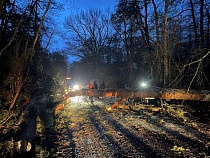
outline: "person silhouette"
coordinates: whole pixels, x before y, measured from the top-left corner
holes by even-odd
[[[104,82],[101,82],[100,85],[99,89],[105,89],[106,88]]]
[[[98,85],[97,81],[94,81],[94,89],[98,89]]]

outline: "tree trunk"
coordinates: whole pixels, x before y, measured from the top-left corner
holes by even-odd
[[[195,14],[193,1],[191,0],[190,0],[191,10],[192,18],[193,22],[194,36],[195,40],[194,38],[195,42],[197,48],[198,40],[197,27]]]
[[[210,9],[206,9],[207,17],[208,18],[207,23],[207,29],[206,42],[206,48],[209,49],[210,47]]]
[[[168,41],[168,19],[167,21],[168,15],[168,11],[169,1],[167,0],[165,0],[164,12],[163,23],[163,57],[164,73],[164,87],[166,87],[169,83],[169,79],[170,75],[168,74],[170,74],[169,65],[170,64],[169,61],[169,56]]]
[[[161,83],[163,81],[162,77],[163,79],[162,74],[162,68],[161,64],[162,66],[161,62],[162,58],[160,52],[160,40],[159,35],[160,37],[159,30],[159,17],[156,4],[154,0],[152,0],[152,2],[154,9],[154,14],[155,18],[154,16],[155,22],[155,35],[156,39],[155,46],[155,58],[153,66],[153,69],[156,71],[153,71],[154,75],[153,73],[153,77]]]
[[[203,11],[204,7],[204,0],[200,0],[200,49],[203,49],[204,47],[204,15]]]
[[[147,49],[150,50],[150,39],[149,34],[148,19],[148,4],[147,0],[145,0],[144,3],[145,12],[145,16],[144,20],[145,26],[144,30],[145,34],[146,41],[147,45]]]
[[[68,97],[81,96],[100,97],[115,97],[124,99],[129,98],[140,98],[155,99],[153,98],[160,99],[164,99],[169,100],[167,99],[182,100],[189,100],[208,101],[209,103],[210,99],[210,93],[206,91],[201,91],[182,89],[147,89],[136,91],[129,91],[125,89],[123,90],[97,90],[84,89],[76,91],[71,91],[66,95],[66,99],[70,98]]]

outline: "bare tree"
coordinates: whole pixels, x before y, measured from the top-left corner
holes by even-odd
[[[96,68],[96,72],[98,69],[100,64],[103,57],[103,52],[105,51],[106,47],[110,45],[111,40],[110,38],[112,34],[112,31],[109,18],[109,13],[102,12],[101,10],[97,9],[90,9],[86,11],[81,11],[80,13],[75,15],[71,15],[66,18],[66,28],[68,32],[69,36],[65,39],[67,43],[69,49],[69,53],[81,58],[82,59],[87,59],[91,62],[93,62]]]

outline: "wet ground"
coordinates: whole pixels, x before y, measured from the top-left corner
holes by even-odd
[[[142,109],[137,105],[129,109],[115,109],[110,112],[107,112],[105,107],[110,105],[111,100],[106,100],[94,99],[94,104],[91,104],[88,98],[78,97],[71,99],[71,102],[65,106],[65,108],[56,112],[55,131],[47,134],[48,138],[45,145],[49,147],[51,145],[55,147],[54,153],[54,157],[66,158],[70,157],[83,158],[119,158],[123,157],[127,158],[131,157],[136,158],[140,157],[144,158],[170,158],[174,157],[201,158],[206,158],[210,157],[210,125],[197,122],[196,120],[190,119],[184,122],[165,115],[164,113],[151,111],[152,110]]]

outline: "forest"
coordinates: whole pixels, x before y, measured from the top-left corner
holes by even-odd
[[[0,119],[0,128],[11,126],[18,120],[26,106],[28,101],[36,95],[40,95],[53,96],[64,91],[66,77],[71,77],[72,80],[84,84],[95,80],[105,82],[107,88],[113,88],[118,89],[128,87],[132,89],[139,89],[139,81],[146,81],[150,86],[166,88],[209,90],[210,86],[210,1],[204,0],[117,0],[115,8],[111,11],[110,9],[102,10],[98,8],[92,8],[73,14],[69,9],[69,13],[65,18],[64,26],[65,30],[61,36],[63,44],[66,47],[61,51],[50,50],[49,45],[56,45],[51,39],[57,32],[53,28],[54,22],[53,18],[63,7],[59,0],[0,0],[0,7],[0,106],[1,110]],[[69,56],[79,59],[69,63]],[[57,103],[55,97],[50,102]],[[55,104],[50,104],[51,109]]]
[[[189,88],[188,89],[209,89],[209,1],[153,1],[121,0],[116,5],[114,13],[110,13],[108,9],[106,12],[96,9],[91,9],[87,11],[83,11],[79,14],[71,15],[66,18],[65,26],[70,34],[67,43],[68,52],[73,55],[78,56],[81,60],[72,65],[71,75],[78,80],[87,80],[96,79],[100,81],[105,81],[108,86],[119,88],[124,88],[125,84],[134,89],[139,87],[139,81],[147,81],[150,85],[158,87]]]

